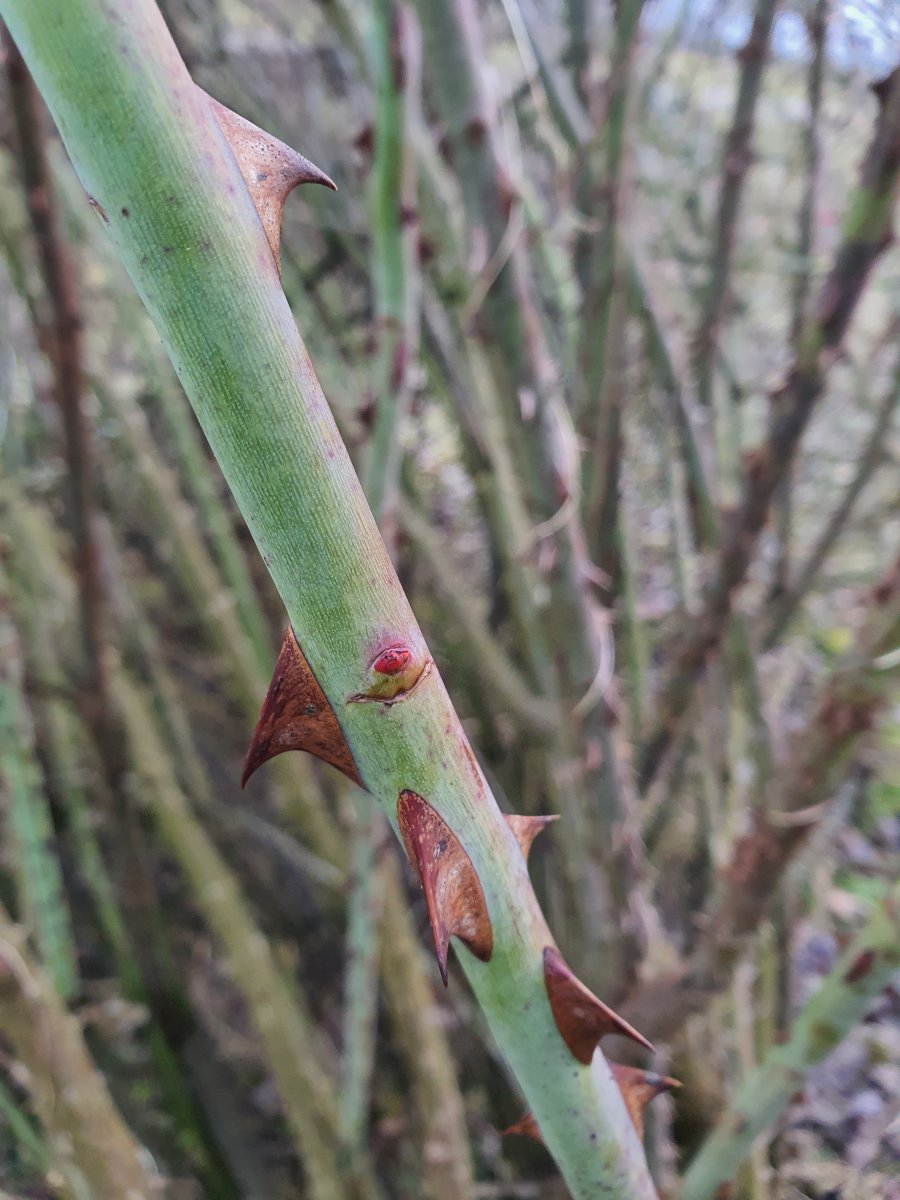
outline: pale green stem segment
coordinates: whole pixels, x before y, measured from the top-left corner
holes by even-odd
[[[464,969],[576,1200],[650,1200],[655,1194],[640,1143],[612,1076],[577,1063],[554,1024],[544,985],[541,951],[553,941],[530,885],[525,862],[484,781],[436,669],[431,670],[403,703],[347,703],[369,687],[372,659],[382,647],[402,643],[423,663],[428,651],[383,546],[280,287],[270,249],[242,177],[207,102],[193,85],[154,4],[147,0],[2,0],[0,7],[49,105],[84,186],[105,215],[111,236],[160,334],[280,593],[306,656],[340,722],[366,785],[397,829],[396,799],[403,788],[425,797],[460,839],[481,881],[493,929],[493,958],[485,964],[460,951]]]
[[[355,1151],[365,1145],[375,1054],[379,1001],[378,958],[383,886],[377,846],[385,833],[383,820],[366,794],[356,792],[350,870],[350,891],[347,908],[346,965],[344,985],[343,1044],[342,1077],[340,1091],[339,1129],[346,1146]]]
[[[102,1197],[107,1200],[163,1200],[163,1181],[117,1111],[107,1088],[86,1047],[79,1018],[69,1012],[44,972],[33,962],[23,931],[13,925],[4,908],[0,906],[0,1028],[14,1055],[27,1072],[32,1104],[45,1135],[43,1139],[52,1172],[54,1194],[62,1200],[81,1200],[85,1197]],[[102,1129],[102,1145],[96,1134]]]
[[[895,885],[891,893],[874,908],[869,918],[828,977],[797,1016],[787,1042],[772,1048],[760,1065],[747,1076],[726,1113],[689,1168],[684,1182],[680,1200],[707,1200],[717,1194],[718,1185],[732,1177],[757,1137],[779,1119],[793,1095],[802,1089],[806,1073],[821,1060],[861,1021],[868,1006],[900,968],[900,885]]]
[[[52,822],[35,749],[34,725],[24,692],[21,647],[9,612],[10,602],[3,569],[0,563],[0,793],[5,799],[5,820],[16,869],[16,891],[24,919],[28,922],[54,988],[61,997],[68,998],[78,990],[78,972],[70,915],[59,862],[52,845]]]
[[[373,67],[377,96],[369,209],[372,231],[372,261],[377,350],[374,426],[367,452],[363,478],[369,503],[390,545],[393,521],[401,457],[399,427],[411,401],[410,368],[418,350],[420,311],[419,299],[416,159],[411,138],[421,90],[421,48],[418,27],[409,8],[392,0],[377,0],[371,37]]]

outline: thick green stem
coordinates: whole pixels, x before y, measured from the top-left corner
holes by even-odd
[[[522,854],[486,786],[437,672],[397,580],[286,304],[260,219],[207,99],[192,84],[155,6],[143,0],[2,0],[4,14],[51,107],[83,183],[105,214],[111,235],[155,322],[285,603],[300,645],[343,731],[365,785],[398,829],[397,797],[407,790],[419,793],[459,838],[481,884],[492,931],[492,958],[483,962],[461,948],[461,963],[576,1199],[645,1200],[655,1194],[637,1136],[612,1075],[578,1063],[559,1034],[545,988],[542,953],[553,941],[535,898]],[[371,663],[384,647],[401,643],[424,673],[402,703],[353,702],[371,686]]]
[[[418,27],[408,7],[392,0],[380,0],[375,9],[371,41],[377,95],[370,197],[376,356],[376,385],[374,423],[366,453],[363,480],[368,499],[388,547],[395,550],[397,494],[402,453],[401,437],[411,398],[411,376],[419,340],[418,244],[416,166],[410,134],[421,90],[421,51]],[[383,822],[365,796],[356,796],[352,838],[345,983],[343,1083],[341,1090],[340,1130],[347,1144],[353,1148],[364,1145],[374,1062],[378,999],[378,952],[383,868],[378,861],[377,846],[383,835]]]

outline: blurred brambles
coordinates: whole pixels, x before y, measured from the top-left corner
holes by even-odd
[[[703,587],[784,399],[779,391],[803,350],[804,317],[820,313],[878,111],[867,72],[847,61],[842,6],[817,0],[789,7],[810,25],[793,58],[713,49],[749,5],[726,5],[704,42],[666,33],[651,4],[596,5],[418,0],[404,18],[423,33],[422,95],[394,108],[375,106],[380,5],[342,0],[304,5],[169,0],[160,6],[196,81],[212,95],[299,148],[339,183],[337,196],[305,189],[285,212],[283,283],[360,473],[388,484],[374,500],[404,583],[497,795],[515,812],[564,814],[534,851],[532,874],[558,941],[583,980],[638,1022],[684,1087],[651,1116],[647,1145],[665,1195],[745,1080],[802,1037],[808,998],[852,935],[876,922],[900,853],[897,582],[875,589],[898,555],[898,256],[880,255],[841,345],[828,354],[813,418],[779,480],[773,508],[710,642],[669,712],[664,705],[686,646],[707,612]],[[48,178],[25,150],[13,79],[0,115],[0,340],[3,899],[31,940],[6,925],[2,956],[19,987],[43,961],[35,1031],[65,1018],[48,979],[67,1001],[127,1123],[178,1196],[294,1196],[323,1172],[350,1195],[466,1197],[562,1195],[543,1152],[495,1134],[520,1116],[520,1102],[461,985],[443,994],[421,938],[422,902],[380,828],[359,817],[350,785],[317,764],[283,759],[239,794],[240,765],[284,623],[280,607],[147,319],[43,116],[31,130],[46,147]],[[735,1197],[888,1196],[900,1089],[897,997],[888,990],[862,1026],[853,1008],[822,1067],[807,1051],[734,1182]],[[0,1000],[19,1016],[0,1034],[0,1163],[15,1194],[100,1195],[59,1168],[61,1064],[22,1034],[22,1007],[5,981]],[[86,448],[56,405],[81,371]],[[72,566],[82,562],[88,514],[102,595],[91,596]],[[671,743],[651,771],[642,768],[660,728]],[[383,156],[401,120],[403,172]],[[464,53],[451,36],[460,11],[473,20]],[[35,188],[56,213],[56,230],[41,230]],[[62,292],[47,251],[71,262]],[[397,457],[374,469],[388,429]],[[754,62],[761,73],[759,100],[746,99]]]

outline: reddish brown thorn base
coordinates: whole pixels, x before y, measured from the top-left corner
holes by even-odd
[[[505,1136],[516,1135],[526,1137],[543,1145],[544,1141],[536,1121],[530,1112],[524,1115],[521,1119],[506,1129],[502,1131],[501,1136]]]
[[[623,1096],[629,1114],[639,1137],[643,1140],[644,1130],[644,1111],[649,1103],[657,1096],[667,1091],[678,1089],[681,1085],[677,1080],[620,1064],[610,1063],[610,1068]]]
[[[450,936],[457,936],[478,959],[490,961],[493,947],[492,929],[481,884],[469,857],[456,836],[435,810],[415,792],[405,789],[399,795],[397,813],[401,836],[411,862],[417,871],[425,896],[439,969],[445,986],[448,982],[448,953]]]
[[[234,156],[258,213],[280,276],[280,233],[283,208],[287,197],[294,188],[303,183],[317,183],[336,191],[336,185],[325,173],[296,151],[208,96],[214,114]]]
[[[559,819],[558,815],[533,816],[510,814],[503,814],[505,819],[517,841],[524,857],[527,861],[534,840],[549,824]]]
[[[552,1012],[559,1032],[576,1059],[584,1064],[589,1064],[600,1039],[611,1034],[628,1037],[652,1052],[651,1043],[589,991],[575,976],[555,947],[547,947],[544,951],[544,970],[545,984]]]
[[[293,750],[305,751],[338,769],[356,783],[363,785],[350,750],[336,717],[297,642],[292,629],[289,625],[285,632],[275,669],[245,761],[242,778],[242,787],[260,766],[279,754]]]
[[[408,667],[412,657],[412,653],[410,649],[404,646],[392,646],[381,652],[376,658],[372,665],[372,670],[379,674],[391,676],[398,675]]]

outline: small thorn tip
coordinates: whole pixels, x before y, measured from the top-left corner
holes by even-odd
[[[502,1131],[501,1136],[524,1136],[542,1145],[544,1141],[537,1123],[532,1113],[528,1112],[521,1119]]]
[[[535,816],[511,814],[504,814],[505,819],[518,843],[524,858],[528,860],[532,845],[536,837],[550,824],[559,819],[558,814],[552,815]]]
[[[621,1064],[610,1062],[609,1066],[621,1092],[633,1124],[639,1136],[643,1139],[644,1127],[644,1110],[655,1097],[669,1091],[679,1089],[681,1085],[678,1080]]]

